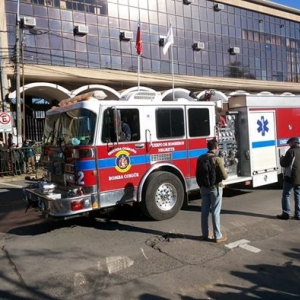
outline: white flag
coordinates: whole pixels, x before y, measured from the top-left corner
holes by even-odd
[[[167,36],[165,40],[165,44],[163,48],[163,54],[166,54],[169,48],[173,43],[174,45],[174,41],[172,28],[171,24],[167,35]]]

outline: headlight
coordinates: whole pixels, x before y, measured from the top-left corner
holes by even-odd
[[[70,182],[75,183],[75,175],[69,174],[65,174],[66,178],[65,176],[67,182]]]

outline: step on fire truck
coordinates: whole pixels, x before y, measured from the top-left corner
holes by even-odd
[[[24,196],[28,202],[37,204],[42,212],[48,217],[65,218],[83,215],[91,215],[130,202],[137,202],[145,215],[155,220],[163,220],[175,216],[187,200],[188,194],[198,188],[195,178],[196,161],[199,155],[207,152],[207,140],[215,138],[219,141],[220,155],[223,159],[229,176],[224,185],[240,182],[251,183],[255,187],[278,182],[282,171],[278,160],[288,148],[286,142],[292,136],[300,137],[300,100],[298,96],[265,94],[232,96],[228,99],[219,100],[215,97],[199,97],[169,101],[164,101],[159,93],[146,91],[137,91],[129,93],[118,100],[104,100],[98,97],[101,93],[96,91],[60,101],[59,106],[47,111],[43,139],[43,160],[46,171],[45,180],[24,188]],[[124,124],[128,129],[123,130]]]

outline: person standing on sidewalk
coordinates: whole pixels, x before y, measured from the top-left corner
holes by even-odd
[[[290,201],[290,197],[292,190],[294,191],[295,211],[294,215],[295,219],[300,220],[300,150],[299,139],[296,137],[292,137],[286,142],[290,147],[286,154],[280,158],[280,163],[281,167],[285,168],[284,174],[284,178],[282,196],[281,200],[282,208],[282,214],[276,216],[279,219],[286,220],[290,219],[291,208]]]
[[[222,203],[223,187],[222,180],[225,180],[228,176],[224,166],[223,160],[217,156],[219,149],[217,140],[209,140],[207,143],[208,152],[198,157],[196,171],[196,179],[199,186],[202,199],[201,214],[201,225],[203,240],[210,241],[214,241],[217,243],[225,242],[227,240],[227,236],[223,235],[220,228],[220,215]],[[212,215],[213,233],[213,237],[209,237],[209,227],[208,223],[210,209]]]
[[[9,160],[9,151],[6,145],[4,144],[3,140],[4,139],[0,137],[0,177],[2,177],[8,173],[9,171],[9,164],[8,166]]]
[[[7,145],[9,150],[12,146],[13,144],[13,137],[12,133],[9,133],[8,136]]]
[[[23,145],[22,144],[22,149],[24,153],[25,160],[27,169],[26,172],[27,174],[31,174],[35,173],[35,154],[32,148],[32,147],[27,139],[25,139]]]

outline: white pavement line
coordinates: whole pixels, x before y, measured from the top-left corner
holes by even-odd
[[[146,261],[148,259],[147,256],[146,256],[143,248],[140,248],[144,257],[146,258]]]
[[[235,242],[225,245],[227,247],[231,249],[239,246],[243,244],[251,243],[250,242],[250,241],[245,239],[240,239],[242,240],[239,240]]]
[[[239,245],[239,247],[254,253],[258,253],[261,252],[261,249],[257,248],[247,244],[241,244],[243,245]]]
[[[13,184],[5,183],[0,183],[0,185],[5,185],[18,188],[22,188],[22,186]]]

